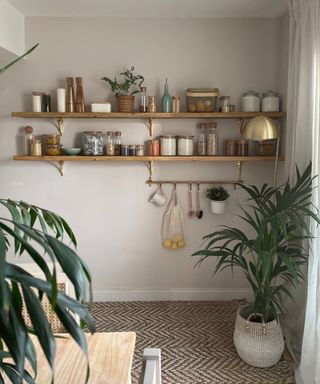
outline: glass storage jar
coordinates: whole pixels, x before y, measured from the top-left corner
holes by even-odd
[[[114,142],[114,155],[116,156],[120,156],[121,154],[121,133],[120,131],[116,131],[115,133]]]
[[[102,156],[104,152],[103,149],[103,137],[102,132],[87,131],[82,133],[82,151],[85,156]]]
[[[61,135],[45,135],[45,141],[46,145],[60,145],[60,143]]]
[[[205,123],[201,123],[197,125],[198,131],[197,150],[197,155],[200,156],[206,156],[207,154],[207,150],[206,133],[206,129],[207,125]]]
[[[218,156],[218,135],[216,127],[217,127],[217,123],[213,122],[212,123],[208,123],[206,133],[206,146],[207,156]]]
[[[235,156],[236,154],[236,140],[232,139],[227,139],[229,140],[225,140],[225,153],[224,151],[225,156]]]
[[[193,155],[194,145],[194,136],[179,136],[177,137],[178,147],[178,156],[191,156]]]
[[[278,92],[270,91],[263,93],[261,104],[261,108],[262,112],[279,112],[280,108],[280,96]]]
[[[49,156],[57,156],[61,155],[61,151],[62,145],[47,145],[46,148],[46,154]]]
[[[115,154],[115,141],[113,136],[113,132],[112,131],[108,131],[106,135],[105,153],[108,156],[114,156]]]
[[[244,93],[241,99],[241,111],[244,112],[260,112],[260,98],[258,93],[254,91],[249,91],[245,93]]]
[[[161,156],[175,156],[176,154],[176,136],[172,135],[168,135],[164,136],[160,136],[160,150]]]
[[[217,102],[219,95],[219,88],[188,88],[186,92],[187,112],[215,112],[217,107]]]
[[[222,113],[226,113],[230,112],[230,96],[221,96],[220,99],[220,109]]]

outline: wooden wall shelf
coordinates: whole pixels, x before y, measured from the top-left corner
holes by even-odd
[[[186,112],[178,113],[165,113],[161,112],[157,113],[142,113],[138,112],[130,113],[124,113],[114,112],[106,113],[102,112],[96,113],[97,112],[71,113],[47,112],[12,112],[12,117],[29,118],[69,118],[83,118],[90,119],[95,118],[108,119],[122,119],[126,118],[131,119],[148,119],[152,118],[159,119],[197,119],[206,118],[241,119],[250,118],[258,116],[267,116],[273,118],[279,118],[286,117],[286,112],[237,112],[223,113],[219,112],[209,113],[190,113]]]
[[[13,160],[32,161],[103,161],[126,162],[147,162],[151,161],[156,162],[188,162],[192,161],[201,162],[250,162],[271,161],[275,161],[275,156],[14,156]],[[284,156],[279,156],[279,160],[284,160]]]

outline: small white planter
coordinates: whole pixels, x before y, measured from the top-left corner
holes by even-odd
[[[212,213],[217,214],[222,214],[224,212],[226,203],[226,200],[222,201],[217,201],[211,200],[211,209]]]

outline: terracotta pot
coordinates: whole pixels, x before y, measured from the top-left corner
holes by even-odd
[[[116,96],[117,102],[117,106],[118,112],[129,113],[133,112],[135,96]]]

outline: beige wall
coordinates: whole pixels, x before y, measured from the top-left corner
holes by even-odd
[[[10,158],[20,150],[22,126],[31,124],[37,133],[55,133],[54,125],[51,121],[13,119],[9,117],[10,111],[31,110],[31,91],[36,90],[50,91],[52,95],[57,87],[64,86],[66,76],[84,76],[85,102],[102,101],[112,98],[110,91],[100,79],[104,75],[112,76],[127,66],[133,66],[146,77],[147,92],[161,97],[164,77],[168,77],[171,94],[182,94],[187,87],[204,86],[220,87],[221,94],[230,95],[237,107],[242,92],[249,89],[260,91],[280,88],[284,83],[279,68],[281,45],[281,19],[118,19],[96,18],[26,18],[27,47],[39,41],[40,46],[25,63],[20,64],[1,78],[0,111],[1,196],[26,200],[61,213],[70,223],[78,238],[79,252],[89,265],[93,273],[96,298],[221,298],[240,297],[246,294],[247,284],[239,272],[233,278],[228,270],[212,278],[213,261],[193,270],[196,260],[189,256],[201,245],[201,237],[223,224],[236,224],[236,201],[242,201],[243,192],[229,189],[232,199],[224,216],[213,216],[209,211],[209,202],[204,196],[206,187],[202,187],[201,203],[205,211],[204,218],[200,221],[185,219],[187,246],[184,250],[170,253],[162,248],[160,242],[160,228],[164,209],[155,207],[147,202],[153,189],[144,184],[147,177],[147,169],[143,163],[126,164],[122,163],[66,163],[64,177],[60,177],[52,165],[47,163],[13,162]],[[141,143],[149,137],[144,122],[135,120],[93,121],[66,120],[63,142],[66,147],[79,144],[80,133],[85,130],[121,130],[125,143]],[[233,179],[237,176],[235,164],[186,163],[175,164],[156,165],[155,178]],[[272,164],[258,163],[244,165],[243,175],[246,182],[259,184],[272,181]],[[157,121],[156,133],[195,134],[196,120]],[[236,121],[217,121],[221,140],[238,134]],[[178,191],[183,210],[187,211],[187,189],[182,185]],[[168,197],[171,190],[168,186],[165,190]]]

